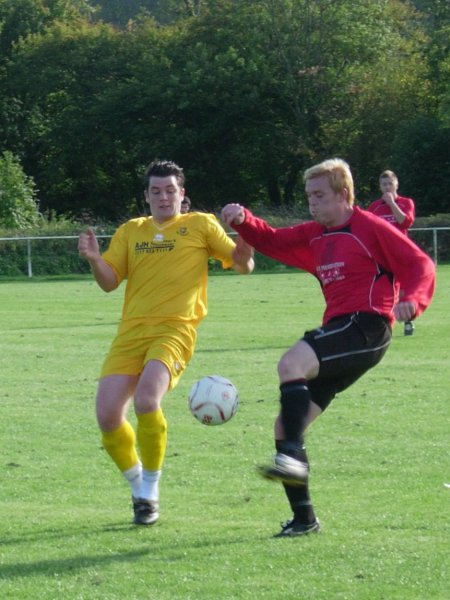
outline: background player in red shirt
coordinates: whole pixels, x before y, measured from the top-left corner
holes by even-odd
[[[367,210],[382,218],[390,223],[405,234],[412,225],[415,218],[415,205],[412,199],[398,195],[397,191],[399,184],[396,174],[393,171],[387,170],[380,174],[379,183],[382,194],[381,198],[373,202],[368,206]]]
[[[320,527],[311,502],[308,483],[309,465],[304,442],[304,434],[308,426],[325,410],[337,393],[342,392],[382,359],[391,341],[391,326],[394,320],[406,321],[419,314],[429,305],[434,290],[435,270],[433,261],[404,235],[387,223],[368,212],[354,206],[354,186],[349,166],[342,159],[330,159],[308,169],[304,174],[306,194],[313,220],[293,227],[275,229],[239,204],[229,204],[222,210],[222,218],[259,252],[292,266],[308,271],[319,280],[326,303],[322,326],[308,332],[284,354],[278,364],[281,409],[275,423],[275,439],[276,453],[274,463],[260,468],[262,476],[282,482],[294,516],[286,522],[276,537],[297,536],[319,531]],[[399,301],[400,286],[404,294]]]
[[[375,214],[390,223],[406,235],[408,234],[408,230],[413,224],[415,217],[415,206],[414,201],[410,198],[399,196],[397,192],[399,184],[396,174],[392,170],[387,170],[380,174],[379,181],[380,189],[382,193],[382,197],[369,205],[367,210]],[[404,325],[404,335],[412,335],[414,331],[414,326],[412,321],[406,321]]]

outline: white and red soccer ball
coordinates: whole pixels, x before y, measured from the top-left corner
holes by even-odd
[[[233,383],[224,377],[217,375],[206,376],[197,381],[192,387],[188,397],[188,403],[191,412],[196,419],[203,424],[208,425],[220,425],[230,420],[237,411],[239,404],[239,395],[237,390]]]

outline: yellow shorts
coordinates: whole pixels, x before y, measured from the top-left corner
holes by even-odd
[[[139,321],[126,321],[121,323],[116,336],[113,341],[102,367],[100,377],[119,374],[134,375],[139,375],[148,361],[153,360],[159,360],[166,365],[171,375],[170,389],[174,388],[193,354],[197,337],[196,329],[192,325],[178,322],[166,323],[151,323]]]

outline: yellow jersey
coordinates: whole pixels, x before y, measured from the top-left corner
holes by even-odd
[[[130,220],[119,227],[102,257],[113,269],[119,284],[127,277],[127,281],[122,316],[123,320],[138,319],[150,322],[179,321],[196,324],[207,314],[207,286],[208,262],[211,257],[222,262],[223,268],[230,268],[233,264],[232,253],[236,245],[226,233],[214,215],[193,212],[179,215],[162,224],[156,223],[152,217],[142,217]]]

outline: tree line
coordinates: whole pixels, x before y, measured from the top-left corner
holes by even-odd
[[[363,204],[376,197],[378,176],[383,169],[393,169],[399,176],[401,193],[415,197],[419,216],[448,212],[450,177],[448,146],[450,112],[449,3],[443,0],[340,0],[158,0],[118,2],[75,0],[0,0],[0,159],[23,169],[25,179],[31,178],[41,213],[115,221],[144,212],[141,177],[146,164],[155,157],[173,159],[186,169],[188,193],[195,207],[213,211],[230,200],[273,209],[305,209],[302,170],[321,159],[337,155],[349,161],[355,176],[358,200]]]

